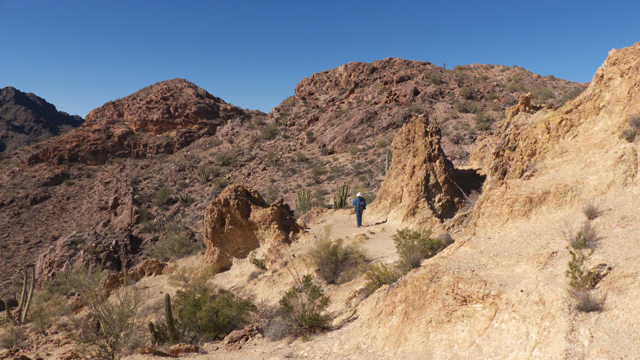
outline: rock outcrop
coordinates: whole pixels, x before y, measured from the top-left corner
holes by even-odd
[[[53,278],[57,273],[83,266],[97,266],[102,269],[114,271],[121,271],[125,268],[130,268],[138,261],[141,254],[142,239],[128,233],[122,232],[106,233],[92,230],[84,233],[75,233],[62,238],[57,241],[39,256],[36,263],[36,278],[39,286]]]
[[[239,185],[230,185],[207,207],[204,217],[204,242],[207,248],[203,262],[204,267],[210,266],[215,273],[229,269],[234,258],[246,258],[252,250],[266,245],[266,252],[268,256],[273,257],[278,247],[291,242],[301,230],[300,226],[296,223],[290,208],[280,200],[270,205],[255,191]]]
[[[368,209],[373,216],[383,218],[388,221],[406,223],[435,224],[444,219],[453,217],[458,210],[463,204],[464,194],[454,182],[457,176],[454,167],[444,154],[440,145],[441,134],[437,124],[429,121],[423,117],[415,117],[399,131],[393,140],[392,147],[393,160],[375,200]]]
[[[153,134],[160,134],[180,128],[199,126],[207,126],[207,121],[215,120],[221,118],[226,119],[241,115],[243,111],[237,107],[228,104],[221,99],[213,96],[203,89],[184,79],[173,79],[160,82],[142,89],[135,93],[124,98],[109,102],[91,111],[86,117],[87,125],[98,124],[110,125],[119,124],[127,126],[134,132],[141,132]]]
[[[44,144],[41,149],[28,157],[25,162],[31,165],[43,162],[59,164],[63,162],[78,162],[90,164],[100,164],[111,158],[123,158],[127,157],[142,158],[157,154],[171,154],[203,137],[215,134],[217,127],[231,119],[245,115],[244,110],[226,103],[184,79],[173,79],[152,85],[124,98],[113,101],[93,110],[87,115],[85,124],[75,131],[57,140]]]
[[[58,111],[55,106],[32,93],[24,93],[12,87],[0,88],[0,152],[11,151],[22,146],[43,141],[51,137],[59,135],[79,126],[85,121],[77,115],[72,116],[64,112]]]

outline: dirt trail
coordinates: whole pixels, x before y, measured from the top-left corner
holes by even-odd
[[[356,225],[355,213],[353,215],[351,210],[339,210],[328,213],[317,223],[308,230],[312,234],[318,239],[324,236],[326,229],[330,228],[330,239],[335,239],[342,238],[346,244],[355,243],[360,244],[365,251],[368,258],[374,262],[380,262],[389,263],[397,260],[398,258],[393,240],[393,236],[399,227],[395,224],[385,223],[377,223],[368,219],[366,209],[363,218],[363,224],[359,229]]]

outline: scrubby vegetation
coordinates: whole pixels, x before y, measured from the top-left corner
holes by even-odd
[[[358,269],[364,264],[365,260],[364,252],[357,246],[353,245],[343,246],[343,239],[338,239],[332,242],[330,239],[330,228],[326,227],[324,236],[318,239],[314,247],[310,250],[309,255],[317,275],[328,284],[338,283],[338,284],[346,282],[354,278],[358,273]]]
[[[595,269],[588,269],[587,264],[594,252],[600,238],[594,227],[587,221],[575,232],[564,232],[570,246],[569,250],[571,258],[567,265],[567,269],[565,273],[570,287],[569,293],[576,303],[575,308],[579,311],[583,312],[602,311],[604,299],[598,297],[593,293],[593,289],[598,283],[602,279],[602,275]]]
[[[307,335],[315,331],[326,329],[330,316],[326,314],[326,310],[330,303],[330,298],[325,296],[321,286],[315,283],[312,275],[305,275],[300,279],[296,279],[296,284],[288,291],[284,295],[279,302],[285,314],[284,318],[286,322],[291,328],[294,335]]]

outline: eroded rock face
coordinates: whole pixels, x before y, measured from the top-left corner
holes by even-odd
[[[252,250],[267,244],[267,256],[274,257],[277,246],[290,243],[300,231],[301,227],[296,223],[290,208],[280,200],[270,205],[255,191],[240,185],[230,185],[207,207],[204,217],[204,242],[207,248],[203,262],[203,266],[211,266],[214,273],[226,270],[231,267],[233,258],[246,258]]]
[[[121,158],[128,157],[141,158],[162,153],[171,154],[205,136],[211,136],[224,121],[243,115],[244,111],[213,96],[201,88],[183,79],[173,79],[152,85],[124,98],[110,102],[90,112],[83,126],[55,141],[48,142],[37,152],[29,156],[26,161],[29,165],[46,162],[59,164],[63,162],[79,162],[91,164],[100,164],[111,158]]]
[[[39,286],[53,278],[56,273],[77,267],[94,265],[100,268],[115,271],[120,271],[124,268],[130,268],[137,260],[141,252],[142,239],[128,233],[121,232],[105,233],[93,230],[83,233],[75,233],[60,239],[39,256],[36,263],[36,278]]]
[[[456,176],[455,170],[451,162],[445,156],[440,145],[440,130],[435,122],[431,122],[421,117],[415,117],[404,126],[395,137],[392,144],[393,160],[383,183],[374,202],[369,208],[372,213],[393,222],[414,222],[431,224],[440,222],[442,219],[451,218],[463,204],[463,193],[454,183]]]

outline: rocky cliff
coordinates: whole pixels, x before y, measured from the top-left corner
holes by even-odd
[[[399,223],[417,223],[423,226],[439,224],[441,220],[451,218],[462,206],[464,202],[464,194],[454,181],[458,179],[453,165],[446,157],[440,145],[441,131],[436,123],[422,117],[415,117],[398,131],[391,146],[393,159],[375,200],[368,209],[372,216]]]
[[[32,93],[24,93],[12,87],[0,88],[0,152],[11,151],[23,146],[43,141],[51,137],[60,135],[83,124],[83,119],[78,116],[72,116],[66,113],[58,111],[55,106]]]

